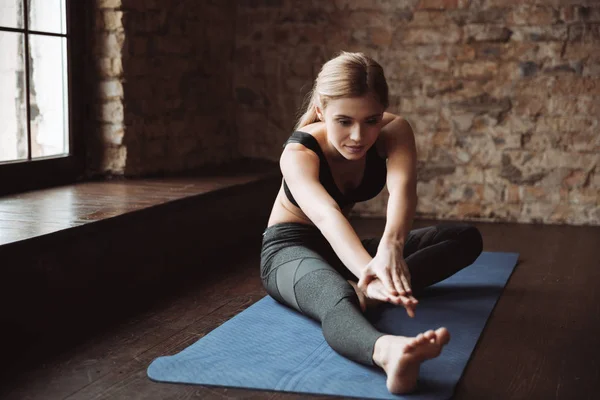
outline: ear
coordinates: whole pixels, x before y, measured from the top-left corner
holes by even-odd
[[[322,111],[319,106],[316,106],[315,109],[317,116],[320,121],[322,121],[324,120]]]

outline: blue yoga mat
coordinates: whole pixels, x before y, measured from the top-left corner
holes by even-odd
[[[518,254],[484,252],[475,263],[451,277],[427,289],[419,298],[420,303],[414,319],[409,318],[403,308],[386,304],[373,310],[367,316],[381,331],[392,334],[410,336],[441,326],[448,327],[452,338],[440,356],[422,363],[417,392],[404,397],[390,394],[386,387],[385,373],[378,368],[365,366],[346,359],[332,350],[325,341],[318,323],[278,303],[268,295],[176,355],[160,357],[153,361],[147,371],[150,379],[163,382],[184,383],[278,391],[379,399],[446,399],[451,397],[490,314],[517,262]]]

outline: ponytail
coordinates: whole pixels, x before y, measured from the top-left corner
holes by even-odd
[[[305,100],[303,108],[305,111],[298,120],[294,130],[297,130],[312,123],[320,121],[319,120],[316,109],[317,105],[315,100],[316,94],[315,90],[311,90],[307,95]]]

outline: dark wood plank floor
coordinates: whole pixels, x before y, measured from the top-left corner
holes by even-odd
[[[598,343],[600,312],[600,227],[580,227],[477,223],[484,237],[486,251],[509,251],[521,253],[520,260],[483,333],[457,389],[456,399],[596,399],[600,390],[600,347]],[[264,296],[258,274],[258,242],[231,252],[236,257],[223,260],[232,265],[224,274],[189,278],[178,290],[178,295],[165,298],[151,309],[142,310],[120,324],[77,345],[73,349],[41,362],[32,360],[30,371],[3,387],[0,398],[15,399],[174,399],[192,398],[215,399],[245,398],[292,399],[310,396],[186,385],[176,385],[151,382],[146,376],[146,367],[155,357],[178,352]],[[357,231],[364,237],[381,234],[384,220],[354,220]],[[415,227],[431,224],[435,221],[418,221]]]

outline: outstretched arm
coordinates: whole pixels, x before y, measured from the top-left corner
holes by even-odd
[[[402,250],[407,236],[411,229],[417,203],[417,194],[416,189],[417,181],[416,162],[417,156],[414,136],[412,128],[406,120],[400,117],[396,117],[383,128],[388,160],[387,165],[387,188],[389,192],[389,197],[387,206],[386,223],[380,246],[400,248]]]
[[[361,277],[361,272],[372,259],[362,244],[358,236],[338,205],[325,189],[319,181],[319,159],[317,155],[300,144],[288,144],[282,154],[280,161],[280,166],[285,180],[296,201],[304,213],[317,227],[330,244],[336,254],[343,263],[357,278]]]
[[[413,132],[407,121],[402,118],[387,113],[383,118],[389,121],[381,131],[385,142],[387,161],[387,186],[389,194],[386,219],[386,225],[376,255],[370,264],[364,269],[358,286],[366,292],[373,282],[383,287],[393,296],[400,295],[396,298],[390,298],[391,302],[405,306],[409,315],[414,317],[414,308],[418,302],[412,296],[409,270],[404,260],[403,251],[406,238],[411,228],[417,202],[416,185],[416,149]],[[376,281],[381,280],[381,284]]]

